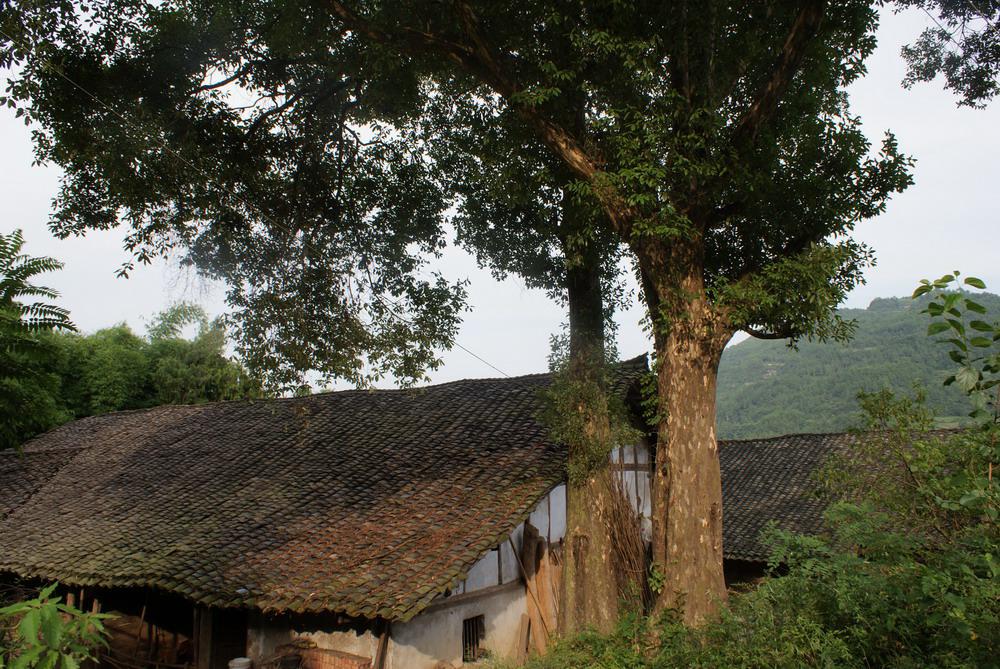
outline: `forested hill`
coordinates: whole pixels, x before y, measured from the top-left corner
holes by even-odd
[[[801,342],[796,352],[781,341],[748,340],[728,348],[722,359],[719,374],[718,407],[719,434],[721,438],[743,438],[773,436],[787,433],[841,431],[857,425],[859,416],[856,396],[860,390],[875,391],[887,386],[899,392],[910,392],[916,380],[926,387],[929,404],[942,419],[942,424],[953,424],[971,410],[964,396],[955,387],[944,387],[941,382],[955,370],[945,347],[926,336],[928,316],[920,313],[927,301],[915,303],[909,298],[878,298],[865,309],[844,309],[840,314],[859,323],[856,335],[848,344]],[[980,293],[975,299],[988,308],[990,321],[1000,317],[1000,296]]]

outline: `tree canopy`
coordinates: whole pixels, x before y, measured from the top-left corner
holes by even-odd
[[[946,87],[960,96],[960,104],[975,107],[982,107],[1000,92],[1000,2],[993,0],[896,0],[895,4],[904,8],[919,8],[928,14],[934,25],[925,29],[916,41],[904,47],[902,54],[909,66],[904,84],[911,87],[914,83],[930,81],[943,74]]]
[[[57,235],[67,236],[126,223],[132,260],[120,269],[124,273],[157,255],[176,251],[206,274],[226,280],[237,344],[247,363],[266,372],[274,386],[295,386],[309,369],[361,383],[391,372],[402,380],[417,379],[438,361],[434,351],[451,343],[465,290],[420,270],[443,244],[442,219],[446,203],[431,182],[418,150],[382,121],[396,106],[413,104],[394,80],[412,83],[403,69],[399,76],[336,36],[333,20],[309,2],[248,3],[115,1],[93,3],[6,3],[0,14],[4,40],[0,66],[15,66],[4,100],[34,125],[38,159],[62,166],[64,177],[51,224]]]
[[[238,343],[250,364],[287,386],[309,368],[358,380],[387,371],[413,378],[455,334],[463,287],[420,275],[421,264],[444,243],[447,208],[455,206],[460,237],[497,271],[523,273],[539,286],[554,287],[579,263],[608,279],[627,257],[638,276],[660,367],[653,559],[669,573],[662,604],[682,606],[689,621],[710,612],[725,593],[721,570],[721,494],[715,438],[715,373],[724,345],[738,329],[765,337],[847,337],[850,328],[832,311],[871,261],[870,251],[846,237],[855,225],[880,213],[891,195],[909,185],[908,161],[889,134],[873,147],[849,106],[846,87],[860,76],[875,45],[876,7],[870,2],[657,3],[650,0],[493,2],[242,2],[101,0],[83,5],[54,1],[11,4],[0,20],[7,40],[1,63],[18,67],[6,98],[36,124],[38,157],[62,166],[66,174],[52,225],[66,235],[126,222],[137,261],[173,249],[230,285]]]

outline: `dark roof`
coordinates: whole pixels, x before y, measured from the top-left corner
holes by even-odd
[[[753,561],[767,561],[768,552],[759,541],[761,532],[772,520],[783,529],[809,534],[818,533],[822,528],[822,515],[828,503],[817,494],[817,486],[812,477],[814,471],[831,455],[848,447],[856,438],[852,433],[832,434],[803,434],[756,440],[721,441],[719,445],[723,488],[723,550],[726,558]]]
[[[334,392],[302,398],[163,407],[82,419],[47,433],[25,446],[25,455],[0,454],[0,468],[31,471],[31,483],[0,499],[0,570],[77,585],[158,587],[207,605],[298,611],[334,610],[357,616],[408,620],[515,528],[540,498],[564,478],[565,448],[549,441],[538,419],[539,391],[550,383],[548,374],[513,378],[459,381],[420,389]],[[631,387],[647,365],[644,357],[623,364],[619,388]],[[10,479],[2,475],[0,491]]]
[[[76,454],[82,449],[78,447],[52,449],[28,452],[22,457],[14,457],[15,453],[0,454],[0,519],[4,518],[26,502],[37,489],[49,479]]]
[[[290,399],[162,407],[82,419],[56,429],[26,445],[24,454],[0,453],[0,570],[78,585],[158,587],[207,605],[252,607],[280,611],[340,611],[350,615],[402,619],[412,617],[516,527],[543,495],[564,478],[565,447],[550,442],[538,421],[539,391],[551,381],[546,374],[504,379],[469,380],[410,390],[337,392]],[[830,454],[850,442],[850,434],[792,436],[720,443],[724,501],[724,556],[730,559],[761,561],[768,557],[757,538],[769,521],[806,534],[820,530],[824,504],[815,493],[810,473]],[[644,357],[626,363],[617,389],[624,393],[647,367]]]

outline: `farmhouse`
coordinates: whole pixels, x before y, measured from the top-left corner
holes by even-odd
[[[419,389],[333,392],[298,398],[162,407],[77,420],[31,441],[21,454],[0,453],[0,571],[10,577],[60,581],[81,605],[130,614],[133,634],[145,642],[139,658],[166,668],[191,663],[199,669],[217,669],[239,655],[251,658],[255,667],[420,669],[463,665],[486,655],[515,656],[541,644],[555,625],[561,541],[566,533],[565,446],[550,441],[537,415],[548,375],[459,381]],[[728,575],[735,579],[758,570],[766,555],[756,538],[768,521],[805,532],[818,530],[822,505],[810,491],[809,474],[846,436],[815,435],[722,444],[725,555]],[[610,459],[639,518],[648,531],[650,455],[648,443],[618,449]],[[645,357],[623,363],[615,389],[634,403]]]

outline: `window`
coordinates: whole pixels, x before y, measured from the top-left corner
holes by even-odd
[[[475,662],[480,659],[483,655],[481,644],[485,637],[485,620],[483,615],[463,620],[463,630],[462,634],[463,648],[463,662]]]

